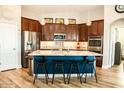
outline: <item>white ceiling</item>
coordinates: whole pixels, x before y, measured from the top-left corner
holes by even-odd
[[[105,6],[101,5],[22,5],[22,11],[28,11],[34,13],[40,13],[38,12],[43,13],[53,13],[68,12],[72,12],[83,13],[81,12],[85,13],[84,12],[89,10],[90,11],[94,10],[93,11],[96,9],[102,8]]]

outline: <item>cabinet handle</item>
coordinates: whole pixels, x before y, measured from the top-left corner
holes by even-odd
[[[16,50],[16,48],[13,48],[13,50]]]

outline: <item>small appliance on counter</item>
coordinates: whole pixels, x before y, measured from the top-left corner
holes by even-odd
[[[80,44],[81,43],[77,42],[77,49],[80,49]]]

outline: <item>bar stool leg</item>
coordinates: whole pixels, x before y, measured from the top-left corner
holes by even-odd
[[[49,77],[46,65],[45,64],[46,75],[47,75],[47,79],[49,79]]]
[[[71,65],[69,73],[68,81],[68,85],[70,82],[71,72],[73,65],[72,63]]]
[[[71,67],[71,63],[69,66],[69,70],[67,71],[69,71],[66,78],[68,79]]]
[[[96,82],[97,84],[98,82],[97,77],[96,70],[94,66],[94,65],[93,63],[93,68],[95,76]]]
[[[54,79],[55,71],[56,65],[57,64],[54,64],[53,71],[52,82],[53,85]]]
[[[46,69],[45,64],[43,64],[43,68],[45,72],[45,74],[46,84],[48,84],[48,75]]]
[[[93,76],[93,70],[92,72],[93,68],[92,64],[90,64],[91,67],[90,68],[91,73],[92,71],[91,76],[92,78]]]
[[[86,72],[85,79],[84,83],[86,83],[87,75],[87,71]],[[85,69],[87,70],[87,64],[86,65]]]
[[[86,67],[86,64],[84,64],[84,67],[82,71],[81,80],[82,82],[82,78]]]
[[[63,76],[64,84],[66,84],[65,77],[64,67],[62,63],[62,68]]]
[[[82,83],[82,79],[81,79],[79,66],[80,65],[76,64],[79,77],[80,81],[80,83]]]
[[[35,79],[37,78],[39,65],[37,62],[36,68],[36,70],[37,68],[36,73],[34,77],[33,84],[35,84]]]

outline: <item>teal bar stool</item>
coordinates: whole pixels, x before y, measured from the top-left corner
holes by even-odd
[[[34,58],[33,58],[36,65],[36,69],[34,78],[33,83],[34,84],[35,83],[35,79],[36,79],[39,73],[39,67],[41,66],[42,71],[45,73],[46,84],[48,84],[48,73],[46,67],[46,65],[44,61],[44,57],[42,56],[34,56]]]
[[[52,83],[53,85],[55,75],[59,69],[60,71],[61,69],[61,71],[63,75],[64,84],[66,84],[65,76],[64,65],[64,59],[63,61],[62,57],[58,57],[58,58],[53,60],[53,70]],[[64,58],[64,57],[63,56],[63,58]]]
[[[85,60],[83,63],[84,65],[81,77],[81,80],[84,73],[86,74],[85,76],[85,80],[84,82],[85,84],[87,79],[87,73],[91,73],[91,77],[93,73],[95,75],[96,83],[98,82],[97,78],[96,69],[94,65],[96,65],[94,63],[96,60],[95,56],[87,56],[86,55]]]
[[[68,85],[70,82],[71,75],[73,71],[73,68],[76,68],[77,76],[79,76],[80,82],[81,84],[82,82],[80,74],[82,73],[80,73],[80,69],[79,64],[84,61],[84,57],[82,56],[78,57],[74,56],[75,57],[70,57],[70,60],[68,60],[70,65],[69,69],[69,73],[67,75],[68,81]]]

